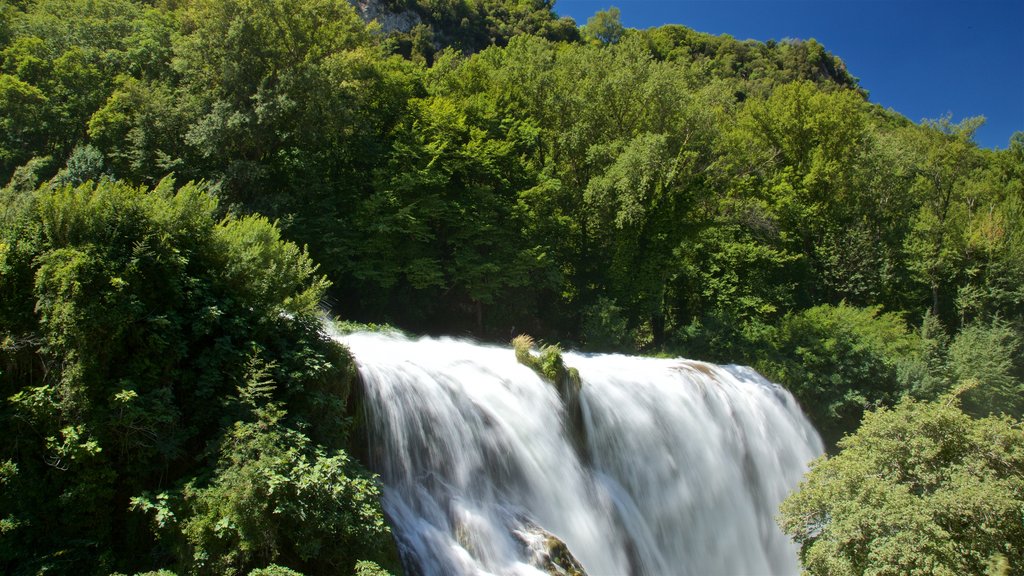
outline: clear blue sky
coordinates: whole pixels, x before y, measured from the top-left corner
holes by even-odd
[[[955,122],[970,116],[985,116],[988,122],[976,133],[976,141],[985,148],[1005,148],[1013,131],[1024,131],[1024,0],[927,1],[923,0],[622,0],[618,1],[556,0],[555,13],[574,18],[581,26],[597,11],[618,6],[625,27],[646,28],[670,23],[681,24],[702,32],[730,35],[738,39],[777,40],[784,38],[817,39],[826,49],[840,57],[870,96],[871,101],[892,109],[917,122],[951,113]]]

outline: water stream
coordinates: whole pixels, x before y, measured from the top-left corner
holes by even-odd
[[[364,386],[372,466],[384,482],[384,506],[409,573],[424,575],[544,575],[532,561],[539,527],[561,539],[590,576],[797,574],[796,548],[774,524],[778,504],[799,482],[808,462],[823,451],[819,438],[788,393],[747,368],[671,359],[565,354],[566,364],[579,370],[583,384],[579,399],[584,439],[574,443],[563,403],[554,386],[516,362],[512,349],[449,339],[408,339],[395,335],[358,333],[341,337],[355,356]]]

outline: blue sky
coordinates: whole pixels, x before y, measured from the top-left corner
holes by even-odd
[[[1005,148],[1013,131],[1024,131],[1024,0],[925,1],[921,0],[630,0],[626,1],[556,0],[555,10],[559,15],[572,17],[582,26],[596,11],[618,6],[624,26],[642,29],[669,23],[681,24],[702,32],[730,35],[738,39],[815,38],[845,62],[848,69],[869,92],[871,101],[893,109],[914,121],[951,114],[956,122],[970,116],[986,116],[987,122],[975,135],[979,145],[990,148]]]

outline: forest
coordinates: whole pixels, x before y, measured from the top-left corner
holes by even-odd
[[[782,509],[780,524],[801,546],[801,561],[809,574],[1024,574],[1024,220],[1024,132],[1015,133],[1004,149],[980,149],[971,138],[985,119],[944,117],[915,123],[874,103],[842,61],[814,39],[759,42],[706,34],[675,24],[640,31],[622,27],[617,8],[598,13],[583,26],[557,15],[553,0],[390,0],[352,5],[345,0],[0,0],[0,572],[11,574],[376,574],[401,571],[379,503],[379,485],[350,449],[352,360],[321,328],[321,316],[505,343],[518,334],[578,350],[679,356],[751,366],[793,393],[824,438],[828,452]],[[395,18],[363,19],[370,4]]]

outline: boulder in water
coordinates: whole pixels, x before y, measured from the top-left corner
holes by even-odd
[[[533,523],[528,523],[522,529],[512,531],[514,535],[524,546],[531,565],[541,571],[552,576],[586,576],[586,572],[564,542],[556,536]]]

